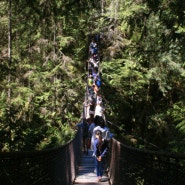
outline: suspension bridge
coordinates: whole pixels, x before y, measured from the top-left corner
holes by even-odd
[[[185,155],[139,149],[132,147],[120,142],[113,137],[110,141],[110,146],[107,158],[106,168],[103,175],[101,182],[97,182],[97,177],[94,171],[94,160],[92,156],[93,151],[91,149],[87,155],[83,153],[82,144],[82,129],[79,128],[73,140],[60,147],[50,149],[41,151],[19,152],[0,153],[0,179],[1,185],[78,185],[82,184],[91,185],[96,185],[101,184],[108,185],[185,185]],[[90,98],[96,94],[96,103],[100,93],[100,87],[97,83],[96,79],[100,80],[93,71],[93,68],[99,67],[100,61],[98,57],[92,53],[87,65],[87,86],[84,103],[83,116],[86,118],[91,117],[91,114],[96,114],[96,110],[92,108],[91,100]],[[95,81],[89,86],[90,81],[94,75]],[[91,57],[94,59],[90,61]]]

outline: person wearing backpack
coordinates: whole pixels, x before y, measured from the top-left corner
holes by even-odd
[[[94,81],[96,86],[99,88],[101,87],[101,80],[99,76],[100,75],[97,75]]]
[[[98,178],[98,182],[100,182],[102,179],[103,174],[104,170],[104,162],[103,162],[106,156],[108,150],[108,146],[106,141],[102,139],[102,132],[99,130],[97,130],[95,134],[96,138],[94,142],[94,147],[95,159],[95,163],[96,173]]]

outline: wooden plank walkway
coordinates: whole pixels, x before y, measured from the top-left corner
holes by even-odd
[[[83,156],[82,157],[80,167],[79,165],[78,173],[74,182],[74,185],[81,185],[79,184],[86,185],[110,185],[108,175],[107,177],[106,173],[103,175],[102,180],[103,181],[99,182],[98,183],[96,173],[94,172],[95,168],[94,159],[92,156],[93,151],[92,153],[91,149],[88,154],[89,155],[83,154]]]

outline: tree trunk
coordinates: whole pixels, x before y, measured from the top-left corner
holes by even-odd
[[[11,18],[12,14],[12,0],[9,0],[8,16],[9,17],[8,30],[8,54],[9,68],[8,83],[9,88],[8,89],[8,105],[10,108],[11,100],[11,89],[10,85],[11,81],[11,64],[12,60],[11,55],[12,45],[11,41],[12,29],[11,20],[12,16]]]

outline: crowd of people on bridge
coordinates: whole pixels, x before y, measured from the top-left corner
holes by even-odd
[[[109,147],[109,142],[112,136],[110,132],[108,127],[106,126],[106,122],[104,113],[105,109],[103,103],[103,99],[101,93],[101,85],[102,85],[100,73],[100,61],[98,43],[97,36],[95,36],[92,40],[89,46],[89,57],[87,63],[87,81],[86,94],[85,98],[83,115],[82,121],[76,126],[78,126],[82,127],[83,133],[83,150],[84,154],[88,155],[88,151],[90,148],[93,152],[93,156],[95,160],[95,171],[97,175],[98,179],[98,181],[101,181],[104,170],[106,157]]]

